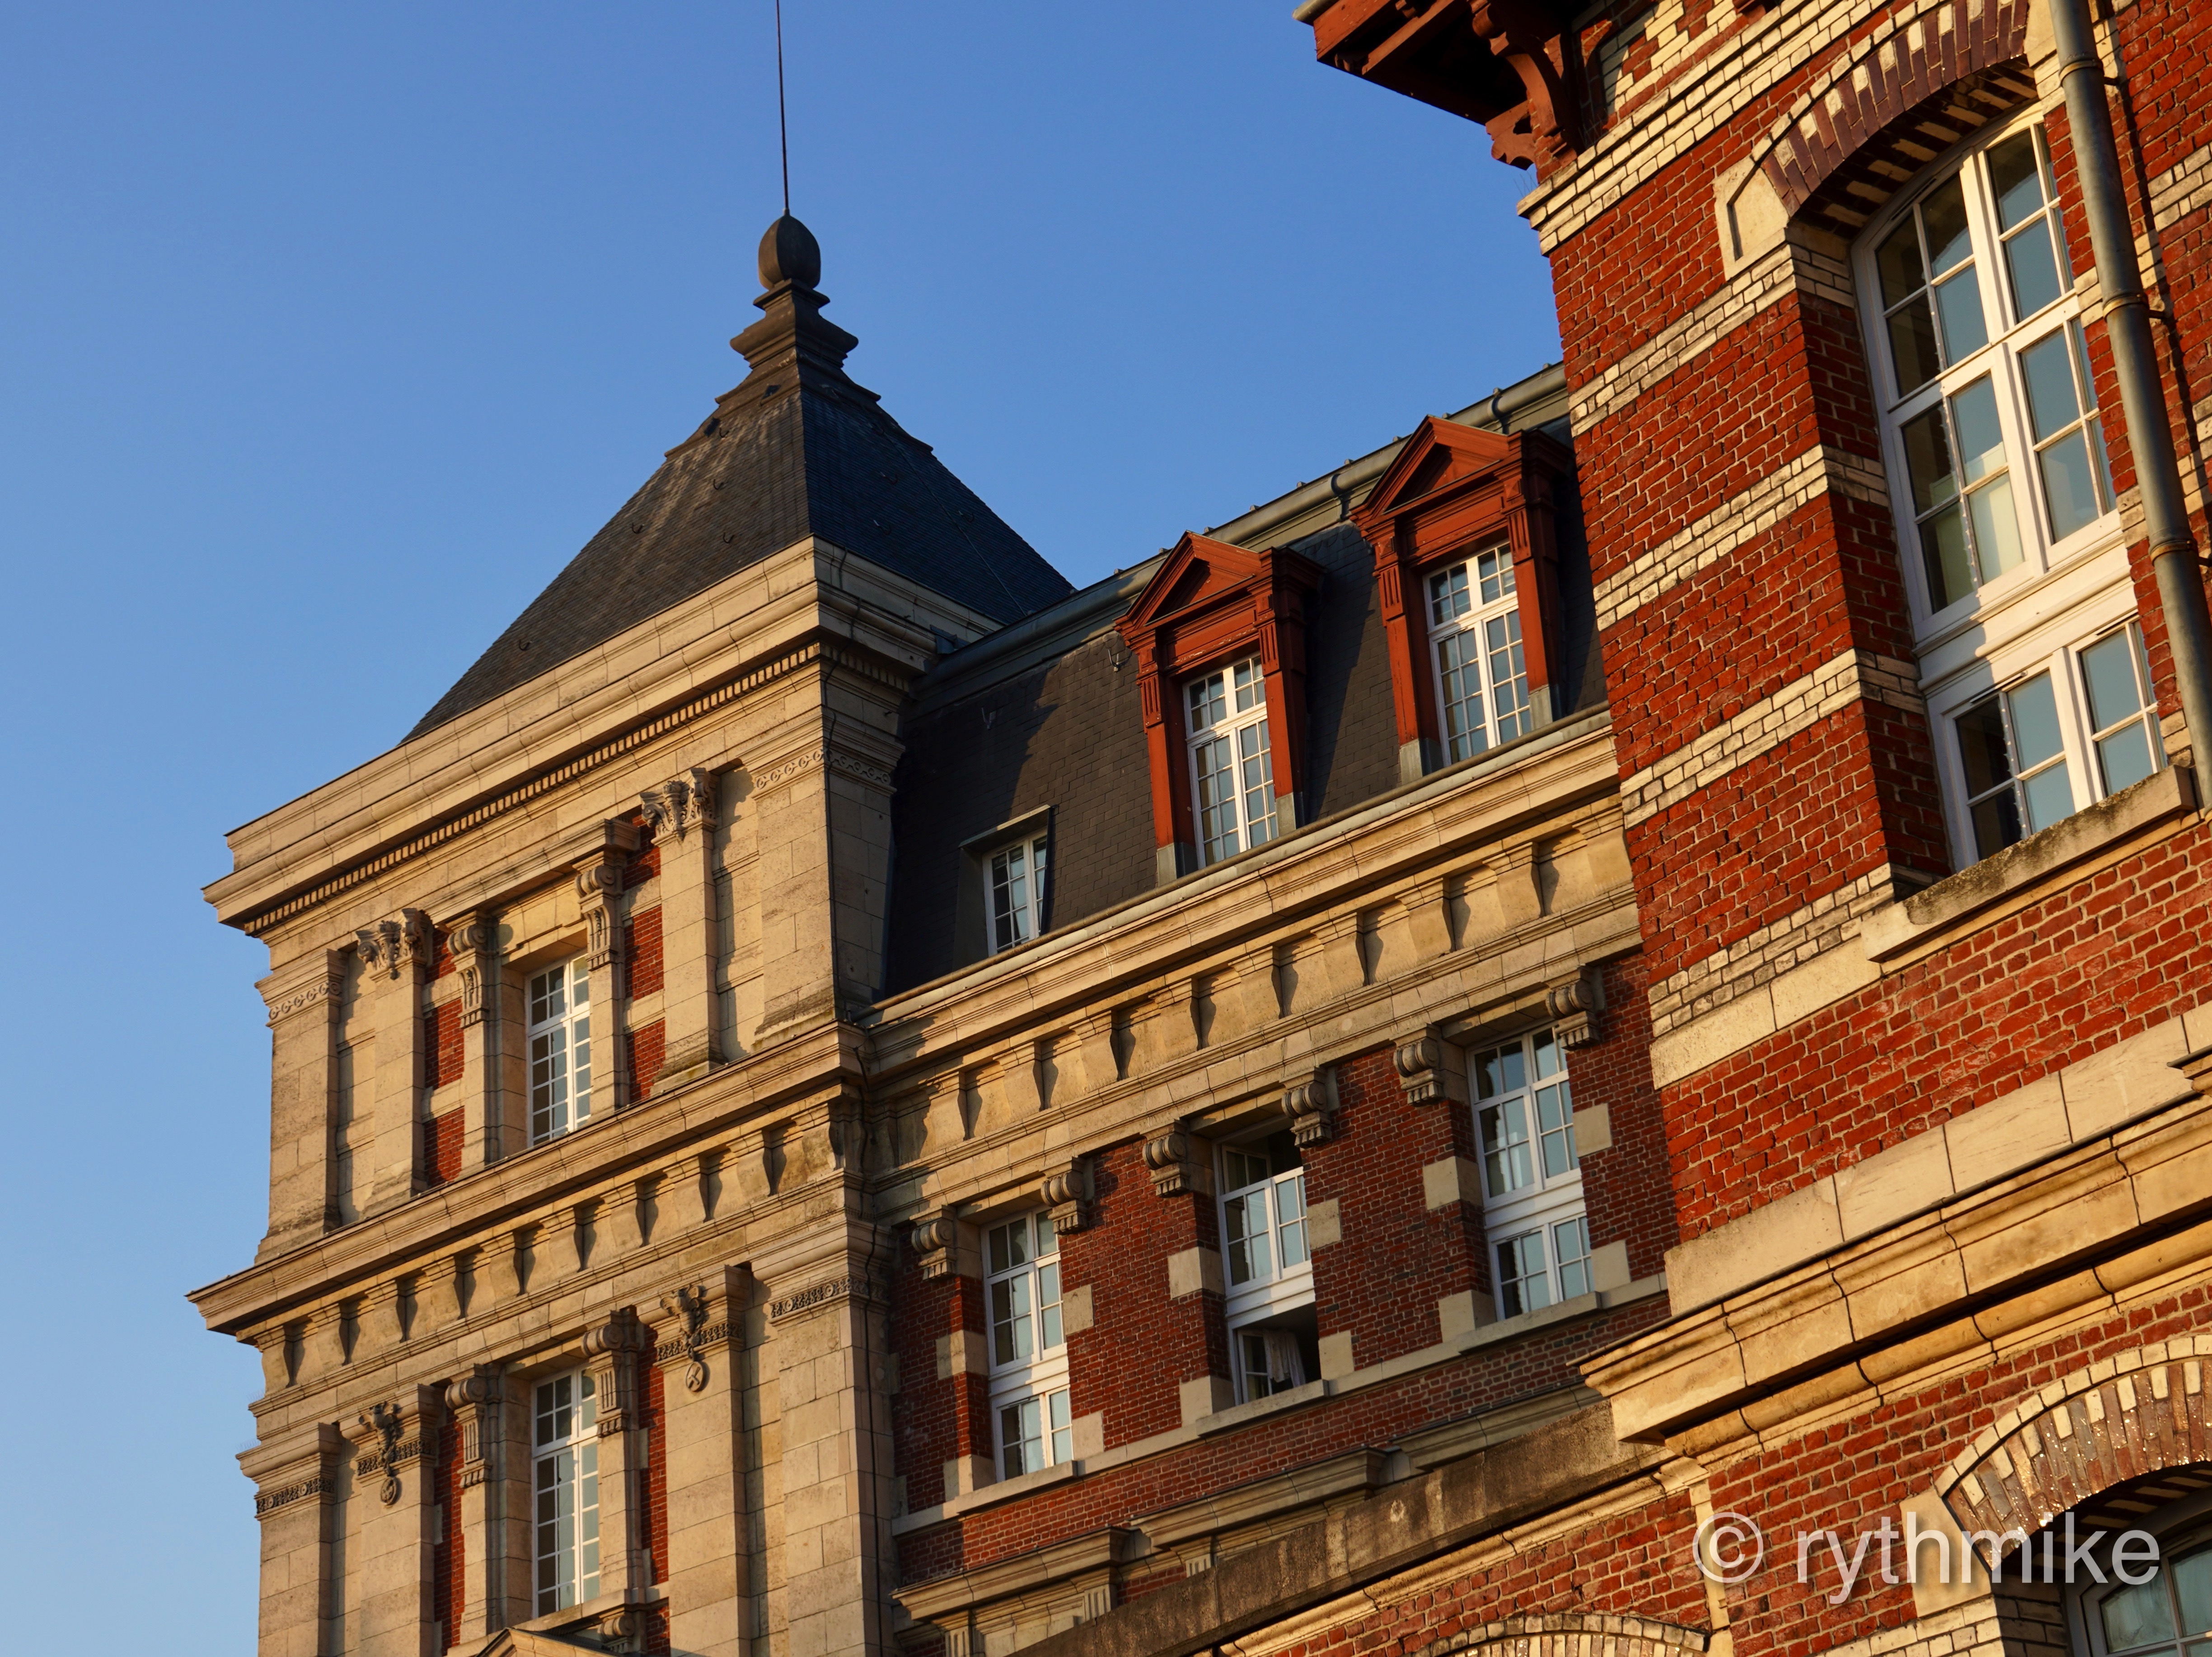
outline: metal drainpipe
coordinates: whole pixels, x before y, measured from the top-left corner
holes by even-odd
[[[2149,310],[2120,178],[2117,146],[2105,92],[2104,65],[2097,52],[2086,0],[2050,0],[2052,29],[2094,255],[2155,577],[2184,713],[2198,770],[2212,757],[2212,628],[2197,549],[2190,529],[2150,329]]]

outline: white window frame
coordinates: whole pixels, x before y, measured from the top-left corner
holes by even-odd
[[[1431,689],[1436,700],[1437,735],[1445,764],[1466,759],[1534,731],[1539,721],[1527,681],[1516,571],[1510,545],[1501,542],[1429,572],[1422,578]]]
[[[983,1236],[985,1341],[990,1362],[988,1393],[997,1478],[1004,1480],[1073,1459],[1067,1357],[1062,1321],[1060,1241],[1047,1211],[1039,1208],[984,1227]]]
[[[2050,184],[2039,112],[2026,112],[1977,136],[1929,167],[1864,233],[1852,252],[1903,570],[1935,745],[1954,865],[1963,869],[1988,854],[1978,834],[1961,718],[1993,694],[2017,691],[2049,672],[2072,810],[2106,797],[2080,654],[2136,618],[2136,606],[2102,441],[2087,446],[2100,511],[2061,534],[2044,481],[2042,455],[2068,442],[2085,418],[2102,423],[2104,410],[2035,429],[2027,354],[2045,367],[2063,357],[2078,395],[2094,396],[2079,362],[2081,308],[2068,273],[2073,253]],[[1906,428],[1988,377],[2019,553],[2018,561],[1947,602],[1930,582]],[[1948,196],[1954,180],[1972,265],[1971,288],[1980,307],[1984,343],[1952,357],[1924,384],[1902,393],[1878,258],[1893,234],[1912,235],[1925,253],[1927,209]],[[2039,217],[2053,227],[2059,256],[2057,295],[2025,315],[2018,313],[2003,240],[2031,234]],[[2042,206],[2005,231],[1996,204],[1990,153],[2027,135],[2035,148]],[[1942,517],[1955,495],[1936,497],[1925,518]],[[1893,308],[1901,315],[1923,302],[1916,297]],[[2154,742],[2154,769],[2166,762]],[[2023,756],[2008,750],[2016,773]]]
[[[1279,1155],[1297,1156],[1294,1146],[1285,1151],[1287,1132],[1249,1144],[1221,1145],[1217,1151],[1218,1214],[1222,1243],[1224,1307],[1237,1399],[1245,1403],[1304,1384],[1304,1359],[1286,1331],[1264,1326],[1314,1302],[1313,1272],[1303,1159],[1280,1168],[1273,1165]]]
[[[1261,659],[1255,655],[1191,677],[1182,683],[1193,833],[1201,866],[1209,865],[1277,838],[1279,833],[1265,676]],[[1223,777],[1230,781],[1226,798],[1216,798]]]
[[[1511,1317],[1573,1299],[1592,1290],[1591,1249],[1565,1050],[1547,1027],[1494,1043],[1469,1054],[1468,1066],[1484,1198],[1486,1253],[1499,1317]]]
[[[538,1381],[532,1389],[530,1532],[534,1614],[543,1616],[590,1600],[599,1593],[600,1559],[598,1442],[594,1386],[588,1370],[578,1369]]]
[[[592,1067],[590,976],[580,954],[530,974],[525,992],[526,1050],[529,1075],[529,1143],[534,1146],[560,1137],[584,1125],[590,1118]]]
[[[980,855],[982,877],[986,955],[995,955],[1039,937],[1046,931],[1050,871],[1048,830],[1042,829],[1011,839]]]

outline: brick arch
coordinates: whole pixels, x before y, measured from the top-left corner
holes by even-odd
[[[1511,1618],[1460,1631],[1452,1636],[1406,1654],[1406,1657],[1446,1657],[1446,1654],[1468,1654],[1470,1657],[1696,1657],[1708,1649],[1709,1636],[1702,1630],[1633,1618],[1580,1613],[1553,1613]]]
[[[2212,1335],[2182,1338],[2100,1361],[2039,1389],[1993,1422],[1936,1478],[1936,1490],[1966,1529],[2001,1531],[2017,1528],[2032,1532],[2106,1490],[2153,1472],[2212,1461],[2212,1405],[2208,1405],[2207,1378],[2212,1369]]]
[[[1900,183],[1926,161],[1992,118],[2034,97],[2025,60],[2030,0],[1928,0],[1838,59],[1790,111],[1751,158],[1790,218],[1806,214],[1847,237],[1865,223]]]

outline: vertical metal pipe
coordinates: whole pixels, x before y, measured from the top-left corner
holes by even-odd
[[[2092,246],[2158,592],[2185,718],[2199,767],[2212,757],[2212,626],[2196,547],[2191,536],[2150,327],[2149,310],[2121,182],[2118,151],[2087,0],[2047,0]]]

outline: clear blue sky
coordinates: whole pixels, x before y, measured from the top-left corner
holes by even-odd
[[[250,1441],[258,1367],[248,1350],[202,1332],[182,1294],[246,1264],[264,1222],[266,1057],[257,944],[216,927],[197,889],[228,868],[222,833],[390,746],[743,372],[725,342],[752,317],[754,246],[778,205],[768,0],[642,5],[50,6],[16,0],[0,12],[0,505],[7,570],[5,830],[15,883],[2,965],[11,1028],[3,1319],[18,1423],[1,1533],[21,1581],[11,1648],[106,1650],[143,1633],[179,1654],[250,1651],[256,1589],[251,1494],[230,1458]],[[1082,584],[1534,369],[1557,354],[1547,272],[1511,205],[1530,180],[1491,161],[1481,130],[1319,67],[1286,0],[1121,0],[1114,5],[787,0],[794,208],[822,240],[830,316],[861,338],[851,370],[1073,580]]]

